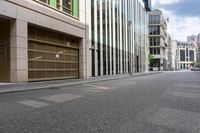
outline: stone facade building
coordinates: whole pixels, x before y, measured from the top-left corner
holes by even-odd
[[[153,69],[154,70],[159,71],[163,71],[168,70],[168,49],[169,41],[168,43],[167,25],[167,21],[164,19],[162,11],[161,11],[157,9],[156,10],[149,12],[149,50],[150,54],[152,54],[154,58],[152,63],[151,66]]]

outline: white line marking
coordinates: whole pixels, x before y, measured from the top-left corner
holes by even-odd
[[[23,101],[18,101],[18,103],[24,105],[24,106],[28,106],[34,108],[40,108],[45,107],[51,105],[49,104],[44,102],[33,100],[25,100]]]
[[[82,85],[90,87],[94,87],[99,89],[108,90],[110,88],[106,87],[99,86],[88,84],[82,84]]]
[[[55,94],[57,95],[52,95],[41,97],[39,98],[46,101],[48,101],[58,103],[68,102],[69,101],[83,97],[81,95],[77,95],[67,94]]]
[[[198,86],[190,85],[192,86],[188,85],[177,85],[175,86],[181,87],[194,88],[199,88],[200,90],[200,86]]]

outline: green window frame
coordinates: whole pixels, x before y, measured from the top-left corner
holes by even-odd
[[[66,7],[66,2],[65,4],[63,3],[68,1],[62,0],[35,0],[33,1],[38,1],[50,6],[51,7],[56,9],[67,14],[69,14],[76,18],[79,18],[79,0],[69,0],[69,3],[68,4],[70,5],[70,9],[69,7]]]
[[[73,14],[71,14],[75,17],[79,17],[79,0],[73,0]]]

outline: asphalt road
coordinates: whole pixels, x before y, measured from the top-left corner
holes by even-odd
[[[130,78],[106,81],[87,84],[56,88],[25,92],[4,94],[0,94],[0,133],[200,133],[200,72],[166,72],[166,73]]]

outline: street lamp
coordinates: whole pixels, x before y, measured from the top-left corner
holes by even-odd
[[[131,57],[131,31],[132,25],[132,21],[128,21],[128,52],[129,56],[128,61],[129,68],[128,72],[129,70],[129,75],[132,75],[132,70],[131,67],[132,69],[131,65],[132,64],[131,61],[132,63]]]

